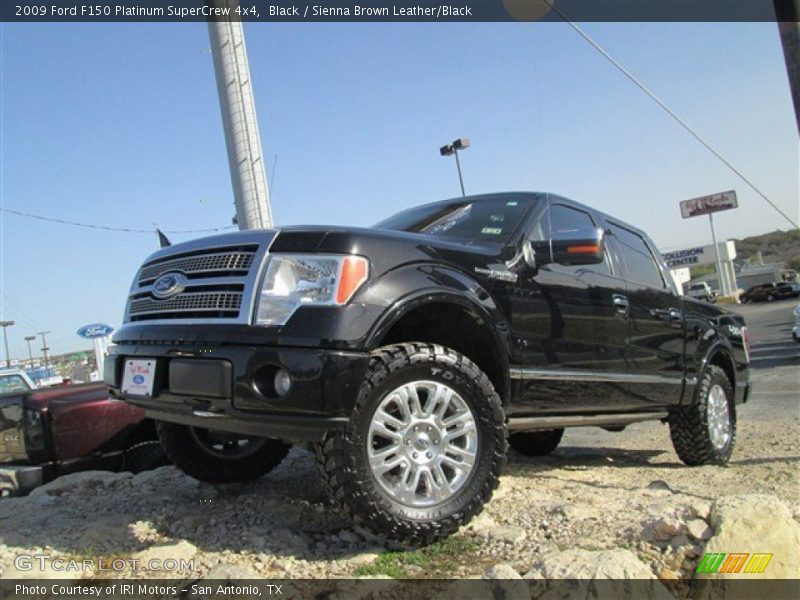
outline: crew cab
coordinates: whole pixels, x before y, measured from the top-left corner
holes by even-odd
[[[95,469],[119,470],[123,468],[137,472],[165,464],[166,459],[156,440],[154,423],[145,417],[143,410],[108,397],[107,387],[103,383],[37,388],[23,370],[2,370],[0,374],[0,495],[18,495],[58,476],[80,470]]]
[[[556,449],[565,427],[594,425],[617,430],[637,421],[656,420],[668,423],[676,454],[688,465],[727,463],[736,437],[736,406],[749,398],[748,335],[742,316],[680,295],[649,236],[626,222],[555,194],[524,192],[464,197],[411,208],[366,229],[343,227],[292,227],[225,234],[164,248],[147,258],[136,274],[104,376],[114,395],[148,411],[170,460],[193,477],[216,483],[258,478],[279,463],[292,443],[313,442],[324,486],[358,524],[405,544],[424,544],[448,534],[479,512],[496,487],[509,445],[522,454],[543,455]]]

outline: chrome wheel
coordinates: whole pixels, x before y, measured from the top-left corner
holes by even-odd
[[[714,384],[708,393],[707,406],[707,420],[709,435],[711,441],[715,448],[722,449],[727,445],[731,438],[731,433],[732,429],[731,424],[728,398],[722,386]]]
[[[368,431],[367,446],[369,464],[373,476],[388,495],[400,504],[413,508],[430,506],[448,500],[465,484],[475,464],[478,447],[477,425],[471,409],[456,391],[444,384],[432,381],[413,381],[396,388],[382,399],[374,414]]]

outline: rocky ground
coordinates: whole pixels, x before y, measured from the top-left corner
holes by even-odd
[[[199,483],[169,466],[141,474],[92,472],[62,477],[25,497],[0,500],[0,574],[3,578],[66,575],[38,570],[23,573],[14,566],[14,557],[23,552],[92,561],[135,557],[143,563],[154,556],[194,562],[192,570],[118,572],[112,576],[198,578],[202,577],[337,578],[371,576],[426,578],[492,577],[507,580],[523,576],[533,581],[563,577],[651,579],[658,591],[686,597],[699,558],[706,552],[771,552],[775,555],[764,576],[800,578],[800,489],[798,465],[800,458],[800,398],[796,363],[754,370],[757,394],[739,412],[739,436],[733,458],[728,467],[685,467],[672,450],[667,427],[659,423],[635,424],[619,435],[592,428],[568,431],[558,450],[549,458],[526,458],[513,453],[499,488],[482,514],[452,538],[416,552],[396,549],[356,528],[327,502],[310,452],[296,447],[276,470],[255,483],[215,486]],[[77,572],[71,577],[92,577],[92,572]]]

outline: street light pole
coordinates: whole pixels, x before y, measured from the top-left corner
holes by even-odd
[[[460,162],[457,150],[454,150],[454,153],[456,161],[460,184],[462,196],[466,196],[464,186],[462,173],[460,165]]]
[[[50,334],[50,331],[37,332],[42,338],[43,347],[42,348],[45,366],[45,367],[49,367],[49,361],[47,351],[50,349],[47,347],[46,334]]]
[[[440,155],[443,156],[455,155],[462,197],[466,195],[464,185],[460,162],[458,154],[458,150],[463,150],[470,146],[470,142],[468,138],[459,138],[451,143],[441,147],[440,150]]]
[[[0,321],[0,325],[3,329],[4,338],[5,344],[6,366],[10,368],[11,364],[10,359],[10,355],[9,351],[8,340],[7,327],[12,326],[16,323],[13,321]]]
[[[27,336],[24,338],[27,343],[29,352],[30,367],[33,368],[34,362],[33,356],[32,353],[31,342],[35,340],[36,336],[34,335],[30,335],[32,336]]]

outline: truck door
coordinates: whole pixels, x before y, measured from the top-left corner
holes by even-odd
[[[628,327],[626,348],[627,367],[631,377],[626,384],[629,394],[647,404],[667,405],[679,403],[681,397],[684,369],[684,318],[680,297],[655,258],[655,252],[644,236],[631,229],[608,220],[609,244],[613,246],[624,271],[627,291],[624,300],[628,316]]]
[[[513,299],[512,324],[519,368],[512,372],[512,378],[517,379],[519,406],[511,409],[519,414],[537,412],[557,413],[588,410],[609,411],[630,408],[631,400],[624,385],[626,366],[627,315],[615,306],[615,297],[625,291],[625,284],[608,254],[604,263],[590,266],[565,266],[556,264],[542,265],[534,276],[521,277]],[[528,238],[536,241],[546,239],[553,233],[588,230],[602,226],[588,211],[560,199],[551,199],[549,206],[531,228]]]

